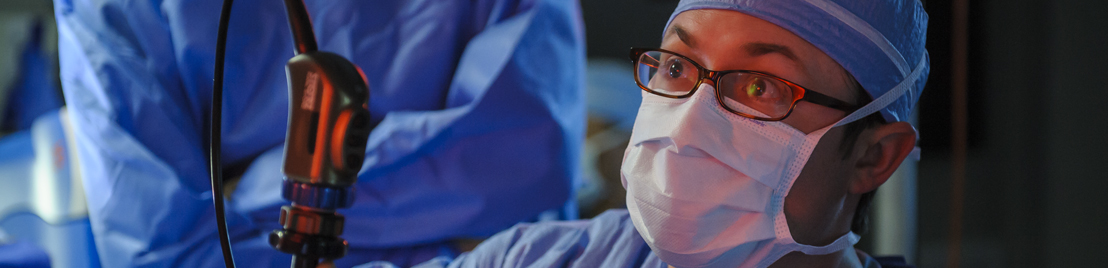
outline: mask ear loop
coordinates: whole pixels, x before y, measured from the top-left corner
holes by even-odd
[[[842,247],[846,244],[855,245],[860,239],[860,235],[853,232],[848,233],[825,246],[818,246],[804,245],[795,241],[786,227],[779,226],[787,221],[782,211],[775,218],[775,230],[779,239],[784,238],[786,243],[787,250],[783,250],[764,259],[757,265],[761,267],[767,266],[780,258],[787,253],[796,251],[811,255],[819,255],[828,254],[837,248]],[[921,76],[923,68],[927,57],[923,57],[911,73],[895,87],[878,98],[842,119],[837,123],[809,134],[822,136],[830,128],[848,124],[880,110],[895,101],[909,90]],[[919,149],[917,146],[912,153],[913,157],[918,160]],[[774,202],[783,202],[783,196]],[[785,189],[790,189],[792,186],[790,182]]]
[[[834,125],[836,127],[845,125],[865,117],[886,107],[898,99],[914,86],[921,75],[925,65],[927,56],[922,57],[917,65],[911,73],[895,87],[871,102],[842,119]]]
[[[843,246],[843,243],[855,244],[860,240],[860,236],[852,231],[828,245],[820,247],[800,244],[796,242],[788,230],[783,208],[783,201],[787,194],[771,201],[777,214],[774,220],[775,224],[774,228],[778,239],[784,239],[787,249],[764,259],[760,262],[759,266],[767,266],[789,252],[797,251],[812,255],[826,254],[832,249]],[[845,117],[835,124],[808,134],[809,137],[813,135],[823,136],[830,128],[845,125],[867,116],[884,108],[896,100],[908,91],[920,77],[927,57],[923,57],[913,71],[895,87],[878,98]],[[784,189],[791,189],[793,181],[784,186]],[[804,162],[808,161],[805,156]]]

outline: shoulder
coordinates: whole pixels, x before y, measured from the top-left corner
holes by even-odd
[[[649,249],[631,224],[625,210],[610,210],[590,220],[530,223],[519,224],[488,239],[473,251],[461,255],[450,267],[591,267],[640,266],[650,253]]]

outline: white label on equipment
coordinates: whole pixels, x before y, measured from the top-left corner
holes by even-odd
[[[319,77],[318,73],[312,72],[308,72],[306,79],[305,89],[300,107],[305,110],[314,111],[315,109],[315,103],[317,88]]]

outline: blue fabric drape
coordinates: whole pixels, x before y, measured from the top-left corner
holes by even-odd
[[[534,0],[418,1],[307,1],[321,50],[343,55],[362,68],[370,84],[372,123],[377,126],[370,137],[354,207],[341,211],[347,217],[344,238],[350,241],[351,253],[339,261],[339,267],[374,260],[385,260],[402,265],[453,254],[447,240],[459,237],[484,237],[552,209],[560,209],[564,219],[577,217],[571,198],[579,180],[577,159],[584,136],[584,42],[579,6],[575,1]],[[209,113],[216,27],[220,0],[55,0],[63,87],[76,132],[90,209],[90,218],[101,259],[107,267],[213,267],[222,266],[207,175],[205,126]],[[246,170],[228,202],[228,219],[237,263],[254,267],[288,267],[288,256],[269,248],[264,237],[277,226],[279,206],[286,203],[279,195],[281,148],[285,133],[288,100],[283,67],[293,51],[283,5],[278,1],[240,0],[235,3],[229,30],[223,110],[222,158],[228,170]]]

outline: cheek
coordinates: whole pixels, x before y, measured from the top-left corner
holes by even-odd
[[[828,132],[817,147],[790,190],[788,195],[785,199],[784,210],[789,227],[796,241],[804,244],[815,245],[821,245],[832,241],[824,241],[829,238],[833,240],[834,235],[838,233],[835,229],[838,223],[848,189],[844,165],[838,147],[842,134],[840,129],[836,128]]]
[[[828,193],[829,185],[823,182],[824,178],[809,175],[819,173],[803,172],[794,184],[785,200],[784,211],[791,233],[797,242],[811,245],[819,242],[825,225],[833,219],[833,215],[829,213],[830,209],[829,202],[833,202]],[[805,171],[810,170],[805,167]]]

